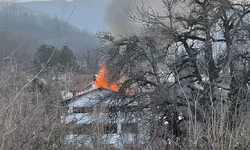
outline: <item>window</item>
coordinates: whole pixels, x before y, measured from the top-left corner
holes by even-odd
[[[93,111],[93,107],[73,107],[73,113],[92,113]]]
[[[121,125],[121,131],[124,133],[137,133],[138,131],[138,127],[137,123],[125,123]]]
[[[108,106],[97,106],[96,108],[97,112],[102,113],[108,113],[109,111],[107,107]]]
[[[111,124],[107,124],[103,126],[104,128],[105,134],[108,134],[117,133],[117,124],[115,123]]]
[[[73,134],[90,134],[94,131],[92,129],[92,124],[83,124],[76,126],[73,130]]]
[[[101,124],[97,125],[98,124],[80,124],[82,125],[77,125],[77,126],[73,128],[73,134],[86,134],[84,135],[94,134],[95,130],[103,131],[104,134],[110,134],[117,133],[117,124],[103,124],[105,125]],[[97,129],[98,128],[100,129]]]
[[[110,106],[108,107],[109,111],[113,111],[128,112],[135,112],[139,110],[137,109],[141,109],[135,106],[130,106],[120,107],[114,106]]]

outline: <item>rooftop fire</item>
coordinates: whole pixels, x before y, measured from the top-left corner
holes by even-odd
[[[105,65],[102,65],[99,75],[96,77],[95,87],[96,89],[101,88],[105,88],[109,89],[113,91],[119,91],[119,86],[114,84],[108,83],[107,80],[107,74],[108,74],[106,70]]]

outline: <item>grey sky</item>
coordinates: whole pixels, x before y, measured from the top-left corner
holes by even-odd
[[[21,3],[22,1],[22,5],[31,9],[43,12],[50,15],[52,17],[57,16],[61,20],[66,21],[70,15],[75,5],[76,8],[70,22],[72,24],[80,29],[85,29],[91,32],[95,32],[97,30],[103,30],[101,29],[109,30],[117,32],[133,32],[138,30],[138,25],[129,21],[124,17],[125,13],[124,12],[124,8],[129,8],[135,9],[135,0],[55,0],[51,1],[47,0],[7,0],[9,1]],[[160,10],[161,6],[160,0],[143,0],[152,3],[150,4],[158,10]],[[46,2],[40,2],[42,1],[48,1]],[[5,0],[0,0],[1,1],[7,1]]]
[[[68,20],[69,17],[74,7],[75,6],[77,7],[76,8],[69,22],[80,29],[85,29],[91,31],[89,32],[94,32],[97,30],[105,29],[109,28],[104,24],[104,16],[106,5],[112,0],[76,0],[72,1],[60,0],[52,0],[54,1],[42,2],[30,2],[22,3],[22,5],[29,8],[34,10],[43,12],[50,15],[52,17],[57,16],[60,20],[64,20],[64,21]]]
[[[52,17],[56,16],[61,20],[66,21],[73,10],[74,6],[76,6],[75,11],[70,21],[71,25],[72,24],[80,29],[86,29],[92,32],[99,30],[106,29],[118,32],[133,32],[138,30],[138,25],[127,20],[124,16],[125,14],[123,9],[129,7],[135,9],[135,0],[52,0],[54,1],[48,0],[0,0],[0,2],[6,1],[10,1],[24,4],[26,6],[34,10],[37,10],[48,14]],[[161,13],[162,11],[162,4],[161,0],[144,0],[144,2],[149,3],[152,8],[157,11]],[[48,1],[42,3],[40,1]],[[35,1],[37,3],[31,3]]]

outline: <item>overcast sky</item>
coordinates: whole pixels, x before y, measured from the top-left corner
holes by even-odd
[[[50,15],[52,17],[57,16],[61,20],[66,21],[69,17],[75,5],[76,8],[70,20],[70,23],[82,30],[83,29],[89,30],[90,32],[94,32],[98,30],[106,30],[119,31],[124,30],[123,31],[127,32],[135,28],[134,24],[129,22],[124,18],[124,12],[123,8],[128,7],[132,7],[134,3],[134,0],[55,0],[51,1],[47,0],[13,0],[11,1],[22,2],[22,5],[31,9],[43,12]],[[159,0],[152,0],[157,1]],[[45,1],[47,2],[40,2]]]
[[[74,7],[75,6],[76,6],[75,10],[70,20],[70,23],[82,30],[83,29],[89,30],[90,32],[94,32],[98,30],[104,29],[108,29],[108,26],[104,23],[104,19],[106,7],[111,1],[112,0],[76,0],[72,1],[68,0],[58,0],[43,2],[44,3],[37,1],[39,0],[33,0],[33,2],[36,1],[38,2],[33,4],[31,0],[21,0],[18,2],[22,1],[24,6],[37,11],[43,12],[50,15],[52,17],[58,16],[58,19],[66,21],[69,17]],[[45,1],[47,0],[42,0]]]
[[[129,7],[134,8],[134,0],[55,0],[51,1],[47,0],[11,0],[14,1],[23,2],[22,4],[27,7],[31,8],[31,9],[40,11],[48,14],[52,17],[57,16],[61,20],[66,21],[70,15],[75,5],[76,8],[70,22],[72,24],[80,29],[85,29],[91,31],[89,32],[94,32],[98,30],[108,30],[116,32],[133,32],[137,30],[137,26],[133,23],[129,22],[124,16],[124,9]],[[158,4],[160,0],[144,0],[147,1],[152,1],[153,5]],[[31,3],[35,1],[37,2],[42,1],[48,1],[41,3]]]
[[[67,21],[75,5],[76,8],[70,20],[70,23],[82,30],[89,30],[90,32],[94,32],[98,30],[109,30],[113,32],[126,33],[133,33],[138,30],[138,25],[127,20],[124,16],[125,15],[124,8],[129,8],[135,9],[135,0],[51,0],[53,1],[47,0],[8,0],[20,3],[26,7],[35,10],[48,14],[52,17],[57,16],[59,20]],[[151,6],[158,11],[162,9],[162,4],[161,0],[143,0],[149,3],[151,2]],[[5,0],[0,0],[1,1],[7,1]]]
[[[0,2],[6,1],[10,1],[14,2],[21,3],[25,6],[30,8],[34,10],[40,11],[50,15],[51,17],[55,17],[55,15],[61,20],[67,21],[75,5],[76,8],[70,22],[72,24],[80,29],[85,29],[91,32],[95,32],[95,31],[104,29],[109,30],[128,32],[134,29],[134,31],[138,30],[136,24],[128,21],[124,16],[124,8],[131,7],[133,10],[135,0],[51,0],[0,0]],[[158,11],[162,11],[162,4],[161,0],[143,0],[149,3],[154,9]],[[42,3],[41,1],[47,1]],[[38,3],[31,3],[36,2]]]
[[[75,5],[76,8],[70,20],[70,23],[82,30],[89,30],[90,32],[94,32],[98,30],[108,30],[116,32],[121,32],[125,33],[138,31],[138,25],[127,20],[124,16],[125,15],[124,8],[129,8],[135,9],[135,0],[51,0],[53,1],[47,0],[7,0],[9,1],[16,2],[20,3],[26,7],[35,10],[48,14],[53,17],[57,16],[59,20],[67,21]],[[162,4],[161,0],[143,0],[148,3],[154,8],[154,9],[158,11],[162,11]],[[8,1],[6,0],[0,0],[0,1]]]

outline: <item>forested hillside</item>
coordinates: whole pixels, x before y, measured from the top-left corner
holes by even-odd
[[[81,31],[77,28],[71,25],[70,22],[66,25],[66,22],[60,21],[55,15],[53,19],[50,16],[40,12],[33,11],[25,7],[20,4],[13,4],[1,10],[0,17],[0,28],[1,38],[4,37],[6,42],[10,41],[14,41],[19,44],[23,42],[26,47],[17,51],[17,54],[20,55],[22,54],[21,59],[26,60],[24,57],[32,57],[34,52],[36,51],[39,46],[45,43],[51,45],[56,46],[60,49],[66,43],[75,53],[82,54],[82,52],[86,52],[87,49],[90,49],[98,45],[97,41],[91,34],[84,31]],[[60,41],[57,40],[60,38]]]

